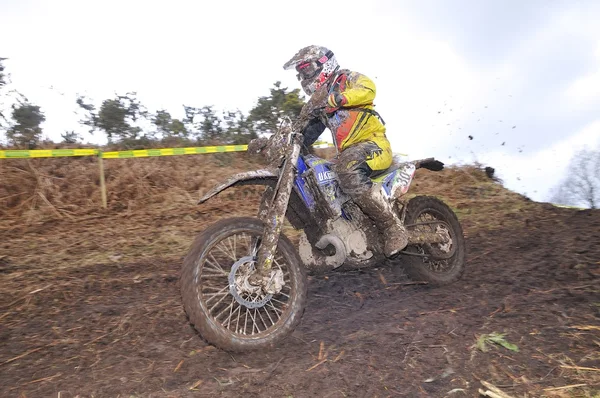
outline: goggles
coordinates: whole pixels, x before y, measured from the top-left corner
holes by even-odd
[[[333,56],[333,52],[329,51],[326,55],[315,61],[311,61],[300,63],[296,66],[296,70],[298,73],[296,76],[299,81],[305,80],[309,80],[315,78],[322,70],[325,63]]]
[[[303,63],[296,66],[296,70],[298,73],[296,76],[299,81],[305,80],[309,80],[317,76],[322,69],[322,65],[317,65],[317,62],[312,61],[310,62]]]

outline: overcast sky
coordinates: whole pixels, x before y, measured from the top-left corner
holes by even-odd
[[[387,133],[394,150],[414,158],[433,156],[447,163],[467,163],[478,161],[495,168],[507,187],[541,201],[548,200],[548,191],[565,176],[565,168],[574,151],[585,148],[597,149],[600,141],[600,1],[475,0],[363,1],[325,2],[317,0],[296,1],[192,1],[174,0],[159,2],[135,0],[0,0],[0,57],[10,58],[5,63],[12,76],[13,85],[46,112],[45,133],[56,141],[65,130],[86,131],[77,122],[74,102],[77,94],[84,94],[97,101],[136,90],[143,104],[151,110],[166,108],[176,117],[184,116],[182,104],[197,106],[213,105],[218,109],[247,111],[279,79],[286,87],[299,88],[293,72],[282,70],[282,65],[300,48],[312,43],[332,48],[342,67],[356,70],[372,78],[377,86],[376,107],[387,123]]]

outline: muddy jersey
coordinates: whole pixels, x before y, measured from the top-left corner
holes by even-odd
[[[340,151],[358,143],[370,141],[377,145],[389,159],[382,159],[381,165],[377,165],[375,169],[385,168],[389,166],[392,157],[390,144],[385,135],[386,129],[379,115],[374,110],[374,101],[376,94],[376,90],[374,82],[363,74],[342,69],[327,86],[327,96],[322,96],[322,106],[315,106],[318,104],[312,104],[313,107],[323,109],[318,118],[313,119],[308,125],[304,132],[306,145],[312,144],[324,130],[326,126],[332,133],[335,144]],[[336,107],[332,107],[327,104],[327,98],[332,95],[342,100],[343,105]]]

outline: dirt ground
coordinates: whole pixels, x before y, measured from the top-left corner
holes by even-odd
[[[71,267],[60,272],[25,272],[14,258],[0,257],[0,397],[362,397],[476,397],[483,379],[515,397],[598,397],[600,390],[600,212],[563,209],[540,205],[540,211],[523,214],[520,228],[506,227],[491,231],[479,230],[468,237],[468,268],[461,282],[440,289],[411,283],[396,264],[384,264],[380,268],[310,277],[308,309],[298,330],[275,351],[231,355],[205,344],[187,321],[181,305],[178,282],[181,261],[170,259]],[[504,333],[505,340],[518,346],[518,353],[491,342],[484,353],[475,343],[493,332]],[[20,291],[8,287],[25,286]]]

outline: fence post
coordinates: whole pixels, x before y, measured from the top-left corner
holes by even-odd
[[[98,153],[99,166],[100,172],[100,186],[101,190],[102,206],[105,210],[107,207],[107,197],[104,170],[102,153],[100,150]]]

